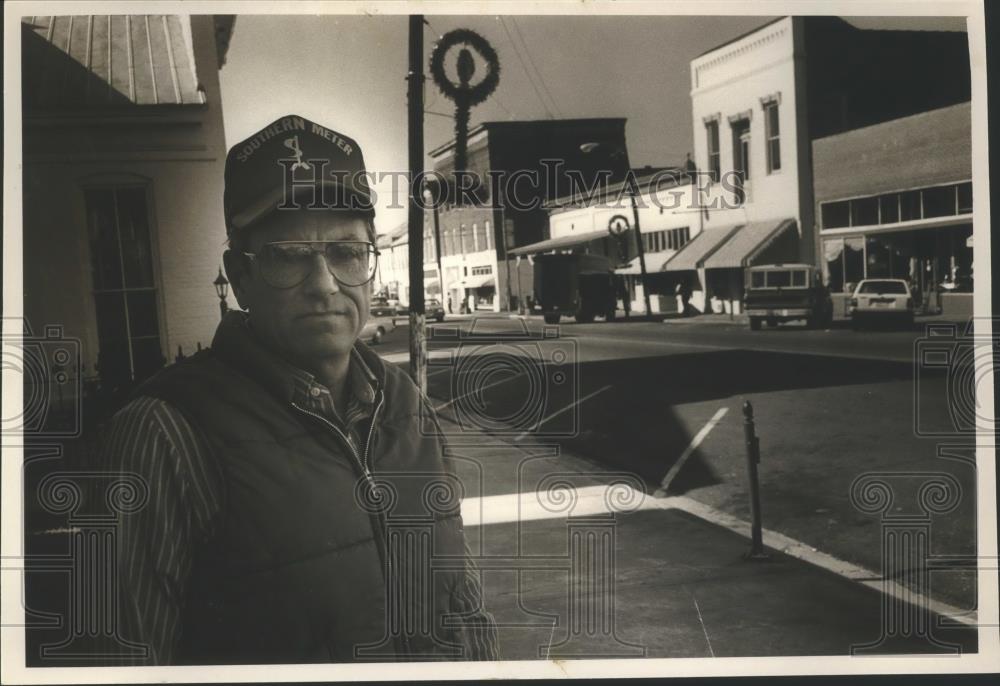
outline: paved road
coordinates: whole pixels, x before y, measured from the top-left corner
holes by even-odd
[[[738,325],[642,322],[561,326],[558,339],[525,344],[507,337],[524,329],[537,335],[545,328],[540,321],[487,318],[435,326],[429,347],[436,355],[472,350],[491,354],[433,359],[429,369],[429,392],[444,415],[471,432],[485,428],[509,444],[548,443],[591,463],[593,470],[622,471],[640,476],[651,493],[670,475],[669,494],[683,494],[734,516],[750,519],[741,404],[752,402],[761,448],[760,482],[765,526],[847,561],[875,570],[881,569],[881,517],[861,512],[850,499],[854,480],[871,472],[891,472],[896,499],[887,515],[919,511],[917,474],[942,473],[962,491],[953,511],[932,518],[932,554],[962,557],[975,554],[975,468],[968,448],[948,449],[955,459],[939,458],[939,450],[969,437],[935,438],[920,434],[950,428],[949,377],[944,371],[913,367],[914,351],[924,337],[924,330],[857,332],[842,328],[817,332],[790,325],[753,333]],[[933,595],[961,607],[973,608],[975,576],[967,572],[934,573]],[[382,351],[405,357],[406,327],[394,331]],[[499,478],[489,481],[494,492],[510,492],[525,485]],[[514,349],[541,350],[530,365],[531,354],[507,354]]]

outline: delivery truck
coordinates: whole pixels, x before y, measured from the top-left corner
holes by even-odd
[[[558,324],[562,316],[572,316],[579,323],[593,322],[596,316],[604,316],[609,322],[615,318],[616,298],[615,277],[611,261],[604,255],[574,254],[542,254],[534,257],[534,290],[537,304],[543,312],[545,323]]]

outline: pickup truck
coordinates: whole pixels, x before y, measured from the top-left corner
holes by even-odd
[[[773,327],[779,322],[794,320],[805,320],[807,327],[826,326],[832,321],[833,307],[829,292],[822,284],[818,268],[807,264],[775,264],[754,266],[746,270],[744,309],[748,317],[750,330],[759,330],[763,322]]]

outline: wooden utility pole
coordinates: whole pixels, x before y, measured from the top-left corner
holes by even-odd
[[[423,60],[423,41],[424,21],[422,15],[409,15],[408,115],[408,160],[410,187],[408,214],[409,298],[410,350],[410,374],[420,391],[427,394],[426,368],[425,308],[423,275],[423,231],[422,188],[413,182],[420,177],[424,164],[423,113],[423,87],[424,83]]]
[[[650,301],[649,286],[646,267],[644,245],[640,227],[639,214],[637,205],[636,194],[638,190],[635,183],[630,176],[626,180],[629,184],[629,192],[634,220],[634,227],[641,272],[641,282],[643,286],[643,291],[646,313],[647,317],[652,315]]]

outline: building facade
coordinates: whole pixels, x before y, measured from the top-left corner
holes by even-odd
[[[840,308],[861,278],[905,278],[919,295],[920,305],[926,312],[937,312],[962,317],[971,316],[973,283],[972,252],[971,110],[968,102],[813,140],[815,187],[824,276]]]
[[[445,299],[451,298],[454,307],[463,302],[470,308],[498,311],[519,309],[533,293],[533,270],[529,261],[517,259],[510,251],[548,238],[548,214],[543,205],[567,193],[574,185],[591,184],[603,169],[611,181],[621,181],[628,168],[624,119],[558,119],[531,121],[486,122],[469,131],[466,169],[485,181],[478,203],[444,206],[424,219],[429,229],[436,220],[442,248]],[[448,179],[454,174],[454,140],[431,151],[435,172]],[[432,263],[431,254],[425,253],[425,264]]]
[[[743,291],[743,270],[749,265],[776,262],[822,263],[815,189],[814,140],[968,101],[971,94],[967,39],[963,32],[861,30],[835,17],[783,17],[707,52],[691,61],[691,90],[695,157],[706,210],[705,235],[664,265],[667,271],[686,271],[713,311],[738,312]],[[840,160],[854,172],[861,158]]]
[[[218,76],[235,19],[230,16],[132,15],[82,15],[22,18],[24,310],[30,326],[61,325],[65,336],[80,339],[84,376],[99,377],[103,386],[123,387],[150,374],[181,350],[191,353],[199,343],[209,344],[221,311],[212,283],[218,274],[226,236],[222,204],[225,145]]]
[[[576,252],[607,256],[620,279],[619,310],[639,313],[645,309],[644,287],[649,286],[652,313],[674,312],[677,308],[676,288],[682,279],[663,271],[664,265],[683,247],[701,232],[704,218],[694,201],[696,189],[689,175],[679,168],[633,169],[634,185],[631,190],[622,184],[613,184],[581,204],[579,197],[560,198],[549,205],[549,240],[517,249],[528,258],[543,252]],[[637,216],[646,270],[646,285],[643,281],[635,226]]]
[[[466,171],[481,181],[480,191],[469,196],[471,202],[457,202],[457,194],[443,190],[436,207],[424,212],[424,286],[427,297],[439,297],[446,310],[453,313],[516,310],[529,301],[534,288],[532,262],[514,255],[513,250],[548,238],[549,226],[545,205],[578,186],[592,186],[602,169],[611,181],[621,181],[628,167],[623,119],[561,119],[534,121],[485,122],[469,131]],[[404,303],[409,303],[409,263],[407,227],[405,223],[383,238],[377,288]],[[437,179],[454,179],[454,140],[430,151]]]

